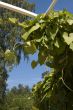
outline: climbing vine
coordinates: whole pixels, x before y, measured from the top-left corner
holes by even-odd
[[[39,83],[33,88],[33,92],[37,98],[36,99],[37,103],[36,101],[37,108],[39,108],[39,110],[61,110],[65,109],[68,110],[72,110],[73,108],[72,104],[73,102],[72,100],[73,96],[73,15],[65,10],[64,11],[54,12],[49,13],[49,16],[43,15],[38,16],[35,20],[29,22],[27,26],[27,23],[25,28],[24,26],[25,32],[22,36],[22,38],[24,41],[25,42],[24,47],[24,52],[25,50],[27,54],[34,54],[38,49],[38,60],[36,61],[32,61],[32,66],[34,69],[37,65],[38,64],[42,65],[43,64],[47,65],[49,67],[54,69],[53,74],[51,73],[47,75],[47,78],[45,75],[44,81],[43,81]]]
[[[73,14],[70,13],[65,10],[62,11],[53,11],[48,14],[50,15],[46,15],[44,14],[40,15],[33,20],[24,22],[20,22],[17,20],[10,18],[9,17],[9,22],[13,23],[20,27],[22,27],[22,36],[21,34],[22,41],[23,42],[18,45],[15,45],[15,49],[19,47],[21,45],[23,49],[27,55],[32,54],[34,54],[36,51],[38,54],[38,60],[35,61],[35,60],[31,62],[32,68],[35,68],[38,64],[42,65],[44,64],[54,70],[53,71],[53,72],[44,77],[44,80],[33,87],[33,92],[36,99],[35,101],[36,105],[36,107],[40,110],[73,110]],[[46,107],[45,105],[46,103]]]

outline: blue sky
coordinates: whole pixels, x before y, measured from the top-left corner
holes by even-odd
[[[10,88],[14,86],[17,86],[20,82],[20,84],[27,85],[31,87],[36,83],[41,80],[41,73],[42,73],[48,69],[44,66],[37,66],[37,68],[36,69],[32,69],[31,66],[31,62],[33,59],[37,59],[37,55],[33,55],[35,56],[31,56],[29,61],[28,64],[26,60],[25,62],[23,58],[21,59],[21,63],[16,67],[13,68],[15,69],[11,70],[13,71],[9,73],[9,77],[7,82],[8,84],[8,88]],[[44,13],[47,9],[51,2],[51,0],[29,0],[30,2],[34,2],[36,5],[36,9],[35,9],[37,14]],[[73,0],[58,0],[58,1],[55,7],[55,10],[61,10],[65,8],[69,11],[73,13]]]

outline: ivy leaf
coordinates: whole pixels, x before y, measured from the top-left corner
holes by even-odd
[[[73,33],[70,33],[69,36],[67,32],[64,32],[63,35],[64,40],[69,46],[71,42],[72,44],[73,40]]]
[[[27,40],[28,37],[31,33],[40,28],[40,25],[37,23],[36,25],[32,27],[29,31],[22,35],[22,38],[25,40]]]
[[[31,65],[33,69],[37,66],[38,62],[34,60],[33,60],[31,64]]]

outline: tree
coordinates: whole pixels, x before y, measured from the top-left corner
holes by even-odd
[[[18,50],[17,48],[15,52],[14,49],[14,48],[16,44],[20,41],[21,41],[21,37],[20,37],[22,32],[20,27],[18,27],[11,23],[6,20],[14,17],[17,18],[20,22],[24,20],[29,19],[29,18],[16,13],[10,11],[2,8],[0,8],[0,103],[4,103],[4,99],[3,101],[5,95],[6,85],[6,81],[8,77],[7,71],[8,73],[9,69],[11,70],[13,66],[19,63],[21,56],[21,51],[23,50],[21,46],[20,46]],[[28,9],[29,10],[34,11],[34,4],[30,4],[28,1],[24,0],[2,0],[2,1],[13,4],[14,5],[24,8]],[[24,54],[25,56],[25,53]],[[1,110],[1,107],[0,109]]]
[[[6,106],[5,104],[6,110],[13,110],[11,109],[16,110],[31,110],[32,108],[33,103],[33,99],[32,95],[31,90],[29,87],[25,86],[24,87],[21,83],[18,87],[14,87],[10,90],[7,92],[6,97]],[[22,89],[21,90],[21,88],[22,88]],[[29,92],[26,92],[27,91]]]

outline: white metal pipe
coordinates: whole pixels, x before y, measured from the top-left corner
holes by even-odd
[[[52,3],[51,4],[45,13],[46,14],[48,14],[54,7],[57,1],[58,0],[52,0]]]
[[[18,7],[16,6],[14,6],[10,4],[0,1],[0,7],[1,7],[14,11],[27,16],[32,17],[36,17],[37,15],[37,14],[26,10]]]
[[[27,16],[32,17],[37,17],[38,14],[34,13],[24,9],[20,8],[16,6],[14,6],[10,4],[0,1],[0,7],[2,7],[8,9],[12,11],[14,11]],[[51,4],[45,13],[46,14],[48,14],[54,7],[57,1],[58,0],[53,0]]]

